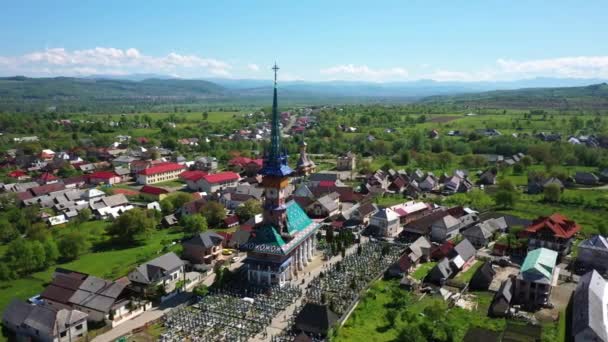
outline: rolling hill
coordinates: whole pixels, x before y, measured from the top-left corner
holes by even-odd
[[[513,90],[501,90],[477,93],[473,93],[444,96],[435,96],[427,97],[419,101],[420,103],[431,104],[446,104],[466,107],[493,108],[503,109],[504,108],[521,109],[542,108],[565,109],[608,109],[608,83],[601,83],[592,85],[579,87],[541,88],[529,88]]]

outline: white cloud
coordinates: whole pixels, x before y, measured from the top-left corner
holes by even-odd
[[[211,58],[206,58],[195,55],[184,55],[172,52],[164,56],[154,56],[142,54],[138,49],[130,48],[125,50],[109,47],[97,47],[92,49],[76,50],[67,50],[63,48],[52,48],[41,51],[36,51],[15,57],[0,56],[0,72],[21,73],[31,75],[81,75],[97,73],[107,74],[150,73],[168,73],[173,74],[181,72],[194,76],[214,75],[229,76],[232,66],[226,62]]]
[[[320,74],[330,76],[335,79],[363,80],[374,81],[397,80],[402,80],[408,78],[408,72],[406,69],[399,67],[384,69],[373,69],[366,65],[344,64],[320,70]]]
[[[523,61],[519,61],[507,59],[498,59],[496,63],[499,67],[502,73],[515,74],[527,74],[533,76],[550,76],[576,78],[581,78],[608,77],[608,56],[578,56],[576,57],[567,57],[548,59],[542,59]]]
[[[256,72],[260,70],[260,67],[256,64],[255,64],[251,63],[253,64],[248,64],[247,67],[250,71],[252,71]]]

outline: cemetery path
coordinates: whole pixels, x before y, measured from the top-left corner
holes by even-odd
[[[274,317],[269,326],[265,329],[265,333],[258,334],[249,340],[251,342],[268,342],[273,335],[279,335],[283,330],[287,328],[291,317],[293,317],[296,308],[301,307],[309,282],[319,275],[319,273],[328,269],[328,266],[342,260],[340,255],[332,257],[330,260],[324,262],[319,252],[317,254],[309,265],[304,268],[303,273],[305,276],[300,278],[293,283],[296,284],[302,289],[302,294],[295,302],[279,313]],[[347,248],[346,255],[356,252],[357,245],[355,244]],[[362,244],[366,238],[362,237]],[[302,278],[305,281],[302,283]]]

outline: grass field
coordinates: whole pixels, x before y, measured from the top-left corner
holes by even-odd
[[[344,342],[349,341],[362,341],[371,342],[396,341],[399,337],[400,330],[406,328],[409,322],[403,318],[406,312],[415,316],[420,315],[424,309],[438,299],[438,297],[426,296],[420,299],[403,290],[399,289],[397,280],[378,280],[367,292],[343,327],[339,328],[335,337],[332,341]],[[450,332],[456,341],[462,340],[469,327],[478,326],[493,330],[502,330],[506,322],[502,319],[491,319],[485,316],[486,312],[477,311],[469,311],[458,308],[449,309],[446,318],[453,322],[457,322],[458,329]],[[394,308],[395,296],[405,297],[405,306]],[[392,317],[395,313],[391,313],[392,309],[396,311],[396,317]],[[488,301],[484,297],[482,301]]]
[[[169,119],[173,115],[178,118],[190,123],[199,123],[204,121],[202,112],[194,112],[172,113],[167,112],[165,113],[148,113],[128,114],[124,114],[128,118],[133,118],[136,114],[141,118],[145,115],[149,116],[153,121]],[[207,121],[212,123],[223,122],[232,120],[235,116],[239,117],[245,115],[245,112],[226,111],[209,111]],[[112,120],[120,120],[123,114],[98,114],[93,116],[94,117],[101,116],[105,118],[109,118]],[[86,114],[79,114],[73,116],[74,119],[89,119],[92,117]]]
[[[471,279],[477,270],[478,269],[483,265],[483,261],[477,261],[470,267],[464,272],[460,272],[455,278],[455,280],[465,283],[468,283]]]
[[[418,280],[421,280],[425,278],[428,273],[437,263],[435,262],[426,262],[428,263],[420,264],[418,267],[412,274],[412,277]]]
[[[120,248],[109,243],[103,234],[104,227],[107,223],[99,221],[92,221],[79,226],[79,230],[88,232],[95,243],[92,252],[82,256],[77,260],[56,265],[44,271],[35,273],[27,277],[15,280],[0,282],[0,311],[4,309],[13,298],[25,299],[41,292],[46,284],[50,281],[55,267],[62,267],[109,279],[114,279],[125,275],[137,264],[150,259],[162,252],[166,252],[165,248],[172,241],[181,239],[183,235],[169,230],[154,231],[143,245],[130,248]]]

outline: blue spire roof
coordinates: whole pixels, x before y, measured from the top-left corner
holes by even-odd
[[[265,151],[264,157],[263,166],[259,173],[262,175],[282,177],[285,177],[293,173],[293,170],[287,165],[288,157],[285,151],[281,149],[281,133],[279,119],[277,99],[277,74],[279,67],[275,64],[273,68],[274,72],[273,106],[272,108],[271,125],[271,141],[270,148]]]

